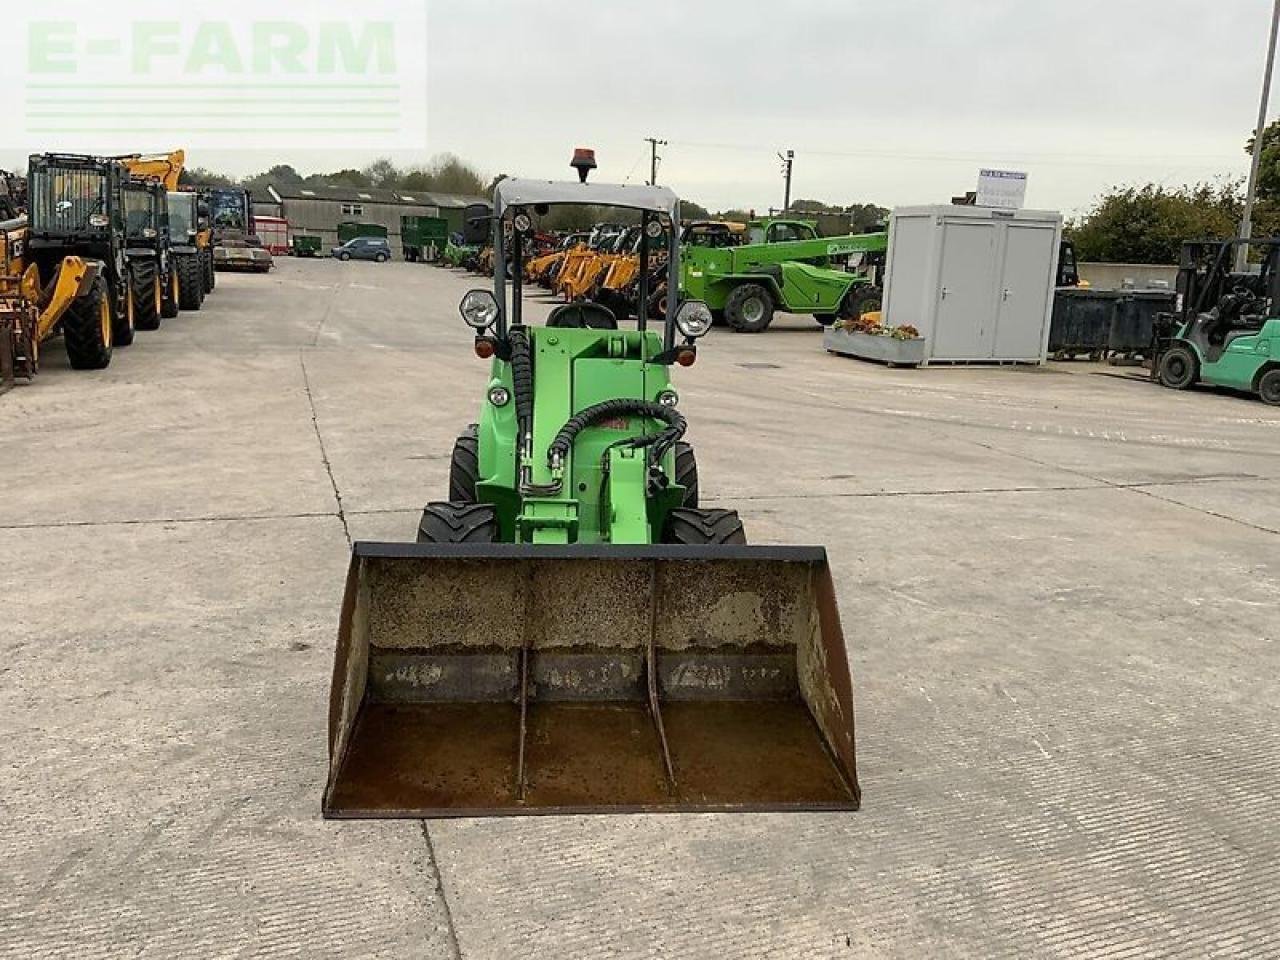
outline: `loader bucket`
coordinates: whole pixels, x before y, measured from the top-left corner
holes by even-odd
[[[330,703],[329,774],[322,808],[327,818],[377,818],[611,812],[817,810],[858,808],[850,672],[824,549],[805,547],[754,547],[447,545],[356,543],[341,618]]]

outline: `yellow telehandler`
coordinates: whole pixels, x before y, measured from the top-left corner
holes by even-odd
[[[73,369],[102,369],[110,364],[113,347],[112,311],[98,263],[78,256],[63,257],[53,270],[48,283],[42,284],[39,269],[29,258],[30,229],[24,215],[0,221],[0,380],[11,384],[16,377],[33,378],[39,368],[41,344],[60,333]]]

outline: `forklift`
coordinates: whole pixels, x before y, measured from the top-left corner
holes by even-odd
[[[1177,285],[1181,312],[1158,315],[1152,377],[1166,387],[1182,391],[1201,383],[1252,393],[1270,405],[1280,405],[1280,237],[1253,240],[1199,241],[1184,243]],[[1239,247],[1246,246],[1252,269],[1235,273],[1233,266]]]

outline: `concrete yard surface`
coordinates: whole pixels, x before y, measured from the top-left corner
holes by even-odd
[[[283,260],[269,276],[223,275],[205,307],[143,334],[103,372],[72,373],[54,342],[41,376],[0,398],[0,591],[7,602],[0,663],[0,958],[156,958],[799,958],[1280,956],[1280,410],[1226,392],[1170,392],[1104,366],[892,370],[826,354],[816,325],[788,316],[761,337],[714,330],[677,383],[698,455],[704,501],[741,510],[754,543],[820,543],[828,548],[853,665],[862,810],[855,814],[602,816],[424,822],[323,822],[318,811],[327,762],[327,694],[349,539],[411,539],[423,501],[444,498],[451,440],[476,414],[487,375],[455,304],[480,278],[422,265]],[[550,302],[533,295],[529,315],[544,316]]]

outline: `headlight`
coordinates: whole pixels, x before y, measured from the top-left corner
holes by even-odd
[[[463,297],[460,306],[460,312],[465,322],[477,331],[485,330],[494,324],[499,314],[499,307],[493,293],[487,290],[472,290]]]
[[[98,213],[90,215],[88,219],[88,223],[91,227],[98,228],[103,228],[109,226],[109,217],[104,214]]]
[[[510,393],[504,386],[495,386],[490,389],[488,396],[489,402],[496,407],[505,407],[510,400]]]
[[[516,231],[522,234],[529,233],[532,229],[532,220],[528,212],[520,211],[513,218],[513,224]]]
[[[657,397],[657,401],[660,405],[673,408],[677,406],[679,401],[678,394],[673,390],[663,390]]]
[[[157,231],[153,228],[148,228],[142,229],[142,237],[149,239],[154,239],[157,235]]]
[[[661,237],[664,229],[662,223],[657,219],[653,219],[648,221],[645,228],[645,232],[650,239],[655,240]]]
[[[689,300],[683,303],[678,309],[675,319],[676,326],[683,335],[690,339],[696,339],[706,334],[712,326],[713,319],[710,309],[704,301]]]

